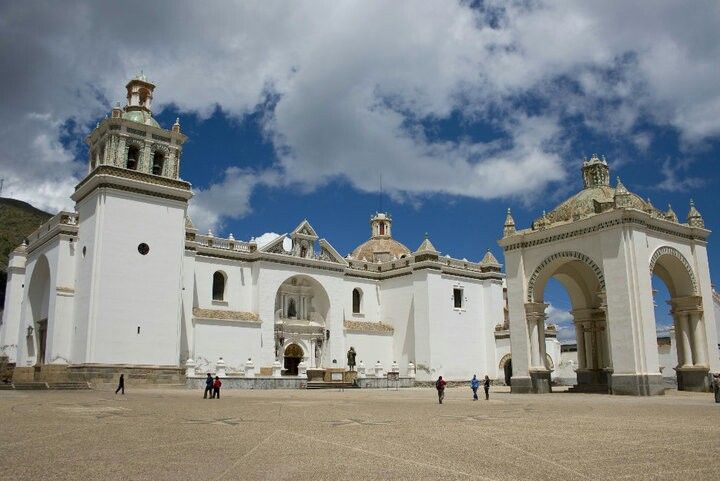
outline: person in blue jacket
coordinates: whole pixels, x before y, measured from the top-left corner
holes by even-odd
[[[205,385],[206,385],[203,398],[207,399],[209,393],[212,400],[213,386],[213,379],[210,373],[207,373],[207,376],[205,381]]]
[[[476,375],[473,375],[473,377],[470,383],[473,394],[473,400],[478,400],[478,398],[477,391],[480,385],[480,381],[477,379]]]

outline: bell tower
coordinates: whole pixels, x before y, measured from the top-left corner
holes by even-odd
[[[79,219],[77,246],[76,288],[81,294],[75,299],[75,320],[78,332],[88,333],[74,340],[74,356],[85,363],[108,364],[139,364],[157,366],[177,366],[179,362],[182,264],[184,254],[185,218],[189,200],[192,196],[190,184],[180,179],[179,167],[182,145],[188,138],[181,133],[178,120],[170,129],[163,129],[152,116],[151,106],[155,86],[142,73],[127,83],[127,103],[125,107],[115,106],[110,116],[101,121],[86,139],[90,154],[88,174],[76,187],[73,195]]]
[[[600,159],[597,154],[593,154],[590,160],[584,160],[582,168],[583,181],[585,189],[605,186],[609,186],[609,168],[607,162],[604,157]]]
[[[370,218],[371,232],[371,239],[388,239],[392,237],[391,232],[392,219],[388,213],[376,213]]]

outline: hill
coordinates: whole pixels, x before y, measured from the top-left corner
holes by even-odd
[[[4,302],[6,283],[6,273],[8,257],[11,251],[23,242],[21,241],[34,231],[38,226],[52,217],[49,213],[40,210],[25,202],[13,199],[5,198],[0,198],[0,311],[4,306]]]

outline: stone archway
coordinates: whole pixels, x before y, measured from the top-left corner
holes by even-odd
[[[608,392],[609,374],[612,370],[604,302],[605,280],[602,271],[590,256],[576,251],[565,251],[553,254],[545,258],[535,269],[529,279],[527,289],[526,316],[529,326],[531,353],[531,367],[536,375],[549,385],[552,361],[545,351],[545,312],[544,293],[547,282],[552,278],[557,279],[567,292],[570,299],[578,349],[577,385],[574,390],[589,392]]]
[[[49,311],[50,295],[50,270],[49,263],[45,255],[41,255],[36,261],[33,269],[28,288],[28,310],[27,315],[31,324],[28,325],[27,334],[28,356],[35,355],[35,362],[36,366],[40,366],[44,364],[46,355]]]
[[[283,357],[284,361],[285,374],[290,375],[298,375],[298,366],[303,359],[304,355],[303,349],[299,345],[295,343],[291,343],[285,348]]]
[[[706,391],[710,389],[708,379],[709,365],[706,330],[701,297],[699,293],[696,277],[690,264],[680,251],[670,246],[662,246],[655,250],[650,260],[650,275],[657,275],[666,286],[671,297],[668,303],[670,305],[675,335],[678,364],[675,368],[679,390]]]
[[[326,321],[330,306],[329,296],[321,284],[315,279],[306,275],[296,275],[288,278],[277,289],[275,304],[275,337],[276,355],[278,359],[283,355],[288,342],[306,346],[303,357],[310,368],[321,367],[327,341],[326,330]]]
[[[512,368],[512,357],[510,353],[504,355],[501,359],[499,363],[499,369],[503,372],[505,385],[511,386]]]

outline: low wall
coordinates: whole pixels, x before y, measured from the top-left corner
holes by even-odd
[[[254,378],[236,377],[227,377],[221,378],[222,382],[222,389],[302,389],[306,388],[308,380],[295,377],[282,377],[278,378],[272,377],[258,376]],[[389,381],[385,378],[378,379],[374,378],[357,379],[358,385],[362,388],[383,388],[381,389],[400,387],[414,387],[414,379],[408,378],[400,378],[398,382],[393,381]],[[188,389],[204,390],[206,377],[198,377],[186,378],[185,384]]]
[[[120,374],[124,374],[125,386],[141,386],[146,385],[150,386],[161,385],[183,384],[185,382],[184,369],[180,368],[157,366],[106,365],[72,365],[67,367],[68,380],[90,382],[94,388],[108,388],[117,386]]]
[[[222,377],[222,389],[305,389],[308,380],[295,377],[279,377],[281,378],[259,376],[254,378],[236,377]],[[187,378],[185,384],[188,389],[204,390],[206,377],[194,377]]]

